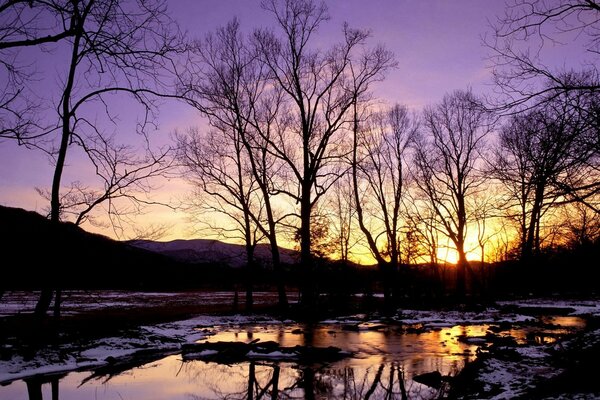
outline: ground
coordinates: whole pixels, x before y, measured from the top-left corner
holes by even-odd
[[[600,394],[600,385],[597,381],[597,359],[600,354],[600,304],[599,300],[512,299],[485,305],[432,310],[403,309],[391,314],[364,313],[326,318],[310,327],[310,336],[326,335],[316,344],[337,345],[358,361],[344,364],[352,367],[382,359],[401,363],[409,387],[422,398],[426,395],[476,399],[544,398],[597,398]],[[229,341],[232,331],[257,332],[247,340],[277,339],[295,344],[296,336],[309,334],[308,328],[289,318],[270,315],[245,315],[223,311],[222,306],[230,303],[233,294],[225,292],[151,293],[105,292],[71,292],[66,296],[65,313],[59,331],[50,323],[35,322],[29,314],[35,297],[21,292],[9,292],[0,306],[1,339],[0,346],[0,384],[75,371],[90,371],[91,376],[104,375],[113,376],[150,362],[181,353],[182,347],[213,337]],[[432,371],[439,364],[439,377],[444,383],[419,380],[419,376]],[[461,372],[447,367],[447,360],[468,362]],[[437,363],[425,363],[416,368],[415,361],[426,353]],[[257,295],[257,305],[274,300],[270,292]],[[278,348],[268,355],[275,360],[282,354]],[[215,357],[213,349],[201,356]],[[363,371],[366,380],[369,368],[352,370]],[[426,391],[428,385],[438,386],[434,390]],[[256,355],[248,351],[247,360]]]

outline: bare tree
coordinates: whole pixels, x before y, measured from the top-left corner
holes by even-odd
[[[423,118],[426,131],[416,149],[416,184],[435,212],[440,229],[452,242],[458,254],[457,273],[457,291],[460,295],[465,292],[466,271],[470,268],[466,255],[465,243],[468,224],[472,219],[474,211],[470,205],[470,196],[477,192],[483,180],[482,174],[478,173],[478,165],[481,161],[481,154],[484,144],[484,139],[491,130],[490,120],[479,100],[470,91],[457,91],[444,97],[442,102],[425,110]]]
[[[575,248],[590,245],[600,239],[600,213],[595,212],[581,203],[572,203],[562,209],[561,219],[564,230],[563,234],[566,238],[566,244],[572,248]]]
[[[329,18],[325,4],[318,4],[311,0],[296,1],[288,0],[264,0],[262,6],[274,16],[281,35],[277,36],[273,31],[264,29],[255,31],[255,43],[261,60],[268,70],[270,82],[281,89],[285,103],[282,112],[287,114],[288,128],[283,136],[270,138],[270,151],[286,163],[291,184],[278,189],[299,204],[301,264],[306,272],[302,300],[308,306],[314,304],[315,294],[311,282],[312,273],[310,224],[313,207],[327,191],[339,176],[336,166],[344,152],[343,138],[340,134],[348,116],[348,112],[358,95],[366,92],[372,82],[380,79],[392,62],[392,55],[382,48],[362,50],[369,33],[344,26],[342,42],[324,51],[310,48],[318,28]],[[358,68],[351,71],[352,60]]]
[[[353,153],[352,158],[352,172],[357,219],[361,230],[367,241],[369,249],[383,272],[384,296],[387,303],[391,302],[391,287],[397,279],[396,273],[401,263],[401,252],[402,230],[404,223],[402,216],[403,203],[407,190],[408,170],[407,166],[411,141],[415,140],[419,127],[415,117],[411,117],[406,107],[396,105],[388,110],[373,114],[370,119],[361,125],[358,120],[358,113],[355,112]]]
[[[600,88],[600,76],[597,67],[600,48],[600,4],[590,0],[562,0],[558,1],[540,0],[513,0],[508,3],[505,14],[497,20],[493,27],[493,34],[485,41],[491,52],[490,58],[494,68],[493,72],[496,83],[505,95],[504,105],[509,107],[522,106],[532,107],[562,94],[570,92],[597,92]],[[581,65],[568,67],[548,67],[544,62],[544,54],[550,47],[567,46],[582,46],[587,59],[580,60]]]
[[[24,47],[38,47],[42,45],[62,41],[74,35],[73,25],[75,21],[70,10],[71,2],[66,1],[6,0],[0,3],[0,68],[4,71],[0,84],[4,86],[0,99],[0,138],[16,139],[20,144],[33,145],[32,140],[37,139],[47,133],[47,126],[42,127],[38,114],[41,107],[39,103],[35,101],[31,92],[27,93],[27,82],[35,78],[35,71],[29,63],[20,61],[19,52]]]
[[[257,195],[258,187],[250,170],[248,158],[238,132],[223,125],[221,130],[213,129],[204,135],[194,128],[186,135],[177,136],[179,153],[178,158],[184,169],[183,177],[191,182],[198,191],[194,196],[192,206],[192,213],[200,212],[202,220],[206,218],[204,212],[217,213],[226,217],[233,225],[223,224],[222,220],[216,225],[205,222],[211,230],[226,238],[242,239],[245,246],[247,263],[246,310],[251,311],[253,303],[253,288],[252,281],[255,263],[254,254],[256,245],[262,237],[255,222],[262,210],[260,199]]]
[[[336,252],[339,256],[340,260],[344,262],[348,261],[353,249],[359,240],[353,234],[353,230],[355,226],[356,210],[354,199],[352,179],[350,174],[344,174],[334,185],[328,203],[331,214],[332,224],[330,228],[333,240],[337,247]]]
[[[50,193],[50,218],[55,224],[60,220],[62,180],[69,148],[79,146],[96,165],[103,162],[98,154],[104,143],[110,143],[111,151],[120,149],[111,143],[112,135],[100,120],[116,126],[115,112],[110,103],[115,95],[129,95],[141,108],[142,112],[136,128],[144,134],[152,124],[157,97],[175,97],[173,85],[174,57],[184,48],[177,28],[167,15],[165,2],[161,0],[83,0],[79,1],[9,1],[0,6],[0,12],[7,12],[14,24],[0,27],[2,52],[25,46],[43,45],[63,50],[67,58],[67,68],[56,80],[61,82],[60,97],[49,100],[56,106],[56,114],[43,118],[56,121],[51,129],[44,129],[25,115],[12,114],[24,121],[25,129],[10,134],[20,139],[58,134],[58,146],[48,150],[55,160],[54,174]],[[41,314],[46,311],[52,298],[52,290],[44,290],[36,311]],[[5,110],[14,111],[13,106],[18,98],[26,98],[20,87],[14,93],[15,99],[5,106]],[[13,62],[2,57],[4,65],[17,65],[17,53]],[[105,190],[97,193],[101,197],[107,194]],[[149,164],[147,160],[134,169]],[[153,158],[162,158],[160,153]],[[105,175],[114,177],[122,174]],[[90,205],[96,201],[87,200]],[[142,141],[149,137],[144,135]]]
[[[259,214],[249,207],[243,209],[247,216],[269,241],[271,247],[272,263],[278,279],[279,304],[282,308],[287,306],[277,235],[278,217],[271,200],[273,193],[273,180],[278,171],[277,159],[271,154],[268,148],[270,136],[278,129],[275,122],[278,117],[280,102],[280,94],[275,90],[270,90],[265,79],[263,66],[259,63],[253,48],[248,45],[246,38],[241,34],[238,21],[234,19],[230,23],[195,43],[194,50],[195,59],[189,66],[188,89],[190,102],[208,118],[210,124],[220,128],[229,138],[232,145],[245,154],[239,154],[239,160],[243,159],[256,187],[256,196],[260,196],[262,206]]]
[[[589,129],[587,118],[581,116],[580,107],[574,107],[571,100],[572,94],[567,94],[548,101],[526,113],[513,116],[503,127],[500,134],[500,140],[495,159],[495,174],[507,191],[509,210],[517,210],[512,215],[517,221],[520,240],[520,258],[527,260],[540,251],[541,241],[542,219],[550,209],[566,202],[582,200],[597,192],[595,168],[590,163],[594,156],[595,150],[590,147],[586,139]]]
[[[162,177],[170,171],[173,164],[173,159],[170,148],[160,149],[156,152],[148,148],[145,154],[140,155],[133,146],[116,144],[113,137],[106,138],[99,135],[86,142],[80,143],[93,166],[102,184],[101,189],[79,181],[72,182],[61,196],[60,203],[60,213],[61,219],[72,219],[77,226],[90,221],[91,225],[106,226],[98,217],[98,213],[94,213],[98,207],[103,206],[102,216],[108,216],[112,228],[117,237],[124,237],[126,226],[131,225],[128,217],[142,214],[144,206],[156,204],[165,205],[151,200],[150,196],[152,191],[156,189],[153,179]],[[40,188],[36,188],[39,194],[49,201],[51,197],[51,191]]]

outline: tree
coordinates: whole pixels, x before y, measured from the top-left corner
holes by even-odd
[[[411,117],[406,107],[396,105],[388,110],[376,113],[361,125],[358,120],[358,114],[355,110],[352,162],[352,170],[354,194],[358,224],[367,241],[369,249],[383,272],[384,296],[387,303],[391,301],[391,286],[397,278],[395,274],[401,264],[401,231],[403,227],[402,209],[406,194],[406,184],[408,173],[409,146],[416,137],[419,127],[415,117]]]
[[[178,135],[179,160],[184,169],[183,176],[197,188],[192,204],[193,212],[201,211],[201,218],[204,218],[204,211],[215,212],[224,216],[232,222],[233,226],[225,225],[221,219],[218,225],[207,224],[211,231],[217,232],[224,237],[244,240],[247,263],[246,292],[246,310],[251,311],[253,304],[253,286],[252,281],[255,263],[254,250],[261,237],[259,229],[254,221],[260,219],[257,215],[261,212],[260,199],[256,194],[258,188],[249,168],[249,162],[238,132],[223,125],[220,130],[214,129],[203,135],[196,129],[192,130],[186,135]]]
[[[28,96],[23,96],[28,81],[34,78],[34,73],[27,63],[19,63],[19,50],[28,47],[38,47],[42,45],[62,41],[74,35],[74,24],[75,20],[68,6],[71,2],[26,0],[3,1],[0,5],[0,68],[4,71],[1,82],[5,88],[0,96],[0,138],[16,139],[21,144],[33,145],[31,141],[45,135],[47,127],[43,129],[37,116],[41,106]]]
[[[342,132],[349,111],[356,98],[367,91],[371,83],[382,78],[383,74],[392,64],[392,54],[380,47],[370,50],[363,50],[363,45],[368,37],[368,32],[351,29],[345,25],[343,30],[344,40],[326,51],[310,48],[318,28],[329,18],[325,4],[317,4],[311,0],[296,1],[288,0],[265,0],[262,6],[274,16],[282,36],[277,36],[273,31],[264,29],[255,31],[255,43],[261,60],[267,69],[270,83],[281,89],[283,105],[281,110],[287,121],[287,129],[284,134],[269,139],[270,150],[286,164],[291,183],[277,189],[299,204],[300,230],[300,257],[306,274],[303,291],[302,302],[309,306],[315,302],[315,294],[311,282],[314,267],[311,260],[311,218],[313,207],[339,177],[336,166],[344,152]],[[351,69],[354,60],[355,70]]]
[[[525,113],[513,116],[501,129],[499,146],[496,152],[494,172],[507,191],[509,210],[515,211],[513,215],[518,222],[520,258],[527,261],[540,251],[541,241],[542,220],[547,211],[561,204],[590,197],[596,190],[594,174],[589,172],[593,168],[590,164],[595,152],[585,137],[589,135],[589,125],[586,117],[582,117],[579,106],[573,106],[573,97],[581,97],[575,93],[554,98]]]
[[[151,201],[150,196],[155,187],[153,180],[162,177],[170,171],[173,164],[172,152],[170,148],[164,148],[157,151],[147,147],[145,154],[137,154],[138,150],[129,145],[116,144],[113,137],[105,138],[100,134],[96,138],[92,138],[86,143],[80,143],[93,166],[102,183],[102,187],[98,188],[80,181],[72,182],[61,195],[60,202],[60,219],[72,219],[77,226],[89,222],[94,225],[106,226],[94,211],[101,206],[105,206],[102,214],[108,217],[115,234],[120,238],[124,235],[129,215],[141,215],[143,206],[154,204],[167,205]],[[50,200],[51,192],[41,188],[35,188],[44,199]]]
[[[491,51],[491,60],[494,67],[493,72],[496,84],[507,97],[504,101],[504,106],[509,107],[522,106],[533,107],[562,94],[571,92],[586,93],[597,92],[600,88],[600,76],[597,67],[600,48],[600,35],[598,30],[600,22],[600,4],[590,0],[562,0],[558,1],[540,0],[513,0],[508,5],[504,16],[499,18],[493,28],[492,37],[485,43]],[[580,65],[569,67],[550,67],[544,64],[545,54],[549,48],[564,45],[571,47],[580,46],[588,59],[578,60]]]
[[[143,142],[153,119],[157,97],[175,97],[171,80],[175,71],[173,57],[183,50],[181,36],[166,12],[165,3],[161,0],[134,0],[128,1],[106,0],[74,0],[65,2],[27,1],[6,2],[0,9],[1,13],[10,9],[16,25],[3,29],[1,49],[6,49],[43,44],[62,50],[56,53],[64,54],[67,68],[58,78],[61,83],[60,98],[51,99],[57,106],[55,115],[44,116],[49,120],[57,120],[51,130],[41,128],[29,131],[39,125],[25,122],[28,138],[58,134],[58,146],[47,151],[54,157],[55,166],[50,195],[50,219],[55,223],[59,222],[62,208],[61,201],[62,179],[68,151],[73,145],[79,146],[97,167],[101,162],[104,144],[110,143],[110,151],[118,151],[121,147],[112,144],[112,135],[100,121],[116,126],[115,112],[110,104],[116,95],[129,95],[141,108],[143,114],[137,124],[138,131],[143,134]],[[52,300],[52,290],[45,289],[35,310],[43,314]],[[87,201],[90,205],[111,198],[104,189],[94,201]],[[15,91],[19,98],[26,95],[21,91]],[[16,132],[13,136],[23,139],[23,134]],[[55,312],[61,301],[57,298]],[[10,65],[3,57],[4,66]],[[58,241],[56,246],[65,246]],[[149,164],[144,160],[141,166]]]
[[[288,307],[283,278],[277,235],[278,218],[272,204],[273,180],[279,168],[275,157],[271,155],[268,148],[270,137],[277,128],[275,122],[278,116],[281,95],[275,90],[269,90],[262,65],[258,61],[256,54],[240,31],[239,22],[234,19],[230,23],[196,42],[193,49],[194,59],[188,66],[187,87],[189,102],[207,117],[211,126],[216,127],[227,137],[227,141],[217,141],[226,148],[234,146],[237,157],[233,164],[242,167],[240,163],[244,162],[244,173],[251,175],[253,183],[256,187],[253,196],[259,196],[261,205],[260,212],[244,204],[243,196],[238,196],[238,204],[242,204],[242,218],[247,219],[269,240],[273,266],[277,277],[280,307]],[[241,182],[235,184],[240,194],[246,191]],[[230,182],[224,180],[223,187],[227,192]],[[220,154],[220,149],[214,149]],[[249,234],[243,237],[250,238]]]
[[[356,212],[353,187],[351,175],[346,173],[333,185],[332,191],[328,203],[328,207],[331,211],[331,217],[332,223],[330,229],[336,249],[335,252],[339,255],[339,259],[344,262],[348,262],[353,248],[358,242],[353,233],[353,229],[355,224]]]
[[[470,268],[466,255],[465,242],[467,235],[468,222],[472,220],[474,211],[470,205],[470,197],[478,191],[483,181],[483,177],[478,171],[485,138],[492,128],[488,114],[477,97],[469,91],[457,91],[443,97],[442,102],[425,110],[423,116],[423,122],[426,132],[417,143],[416,154],[416,185],[434,211],[441,231],[451,240],[458,254],[457,270],[457,292],[464,295],[466,272]]]

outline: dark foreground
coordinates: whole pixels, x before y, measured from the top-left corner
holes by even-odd
[[[233,292],[154,293],[98,291],[68,293],[59,328],[51,321],[35,321],[27,312],[35,301],[31,293],[9,292],[0,308],[0,399],[97,399],[314,398],[375,399],[498,398],[597,398],[600,394],[597,361],[600,354],[600,302],[593,300],[512,300],[488,305],[431,310],[402,309],[384,316],[372,311],[325,317],[314,323],[300,323],[290,317],[273,314],[269,306],[276,299],[273,293],[260,293],[257,297],[258,314],[244,315],[233,312]]]

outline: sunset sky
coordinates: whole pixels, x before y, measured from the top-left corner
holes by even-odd
[[[471,87],[476,94],[491,94],[492,88],[487,51],[482,45],[482,37],[490,32],[489,23],[504,11],[504,3],[499,0],[370,0],[334,0],[326,2],[332,19],[318,32],[318,41],[312,42],[327,47],[341,38],[341,26],[345,20],[353,27],[370,29],[372,33],[371,44],[381,43],[394,52],[399,66],[389,74],[387,80],[375,88],[376,95],[390,104],[398,102],[418,111],[425,105],[439,101],[446,92]],[[0,145],[0,204],[40,211],[48,204],[35,192],[34,187],[48,188],[51,182],[52,170],[48,157],[39,151],[19,147],[13,142],[4,140]],[[168,2],[173,16],[190,37],[199,37],[238,16],[244,30],[271,25],[271,16],[263,11],[258,0],[180,0]],[[168,144],[172,133],[177,130],[183,131],[192,126],[205,127],[204,122],[195,110],[184,104],[165,103],[161,109],[157,134],[161,143]],[[30,83],[44,93],[55,93],[60,84],[59,76],[64,76],[64,69],[53,63],[53,54],[39,52],[28,55],[38,62],[43,61],[40,74],[47,78]],[[163,208],[141,217],[141,221],[170,224],[172,228],[166,239],[192,236],[184,213]],[[94,172],[74,151],[67,158],[68,169],[62,182],[79,179],[83,181]],[[178,178],[161,184],[161,190],[156,194],[157,199],[179,201],[189,190],[187,184]],[[550,64],[565,65],[577,55],[565,53],[563,48],[551,50]],[[55,96],[52,104],[59,104]],[[121,113],[127,114],[129,110],[125,109]],[[111,231],[101,231],[110,235]],[[98,229],[86,226],[90,230]]]

